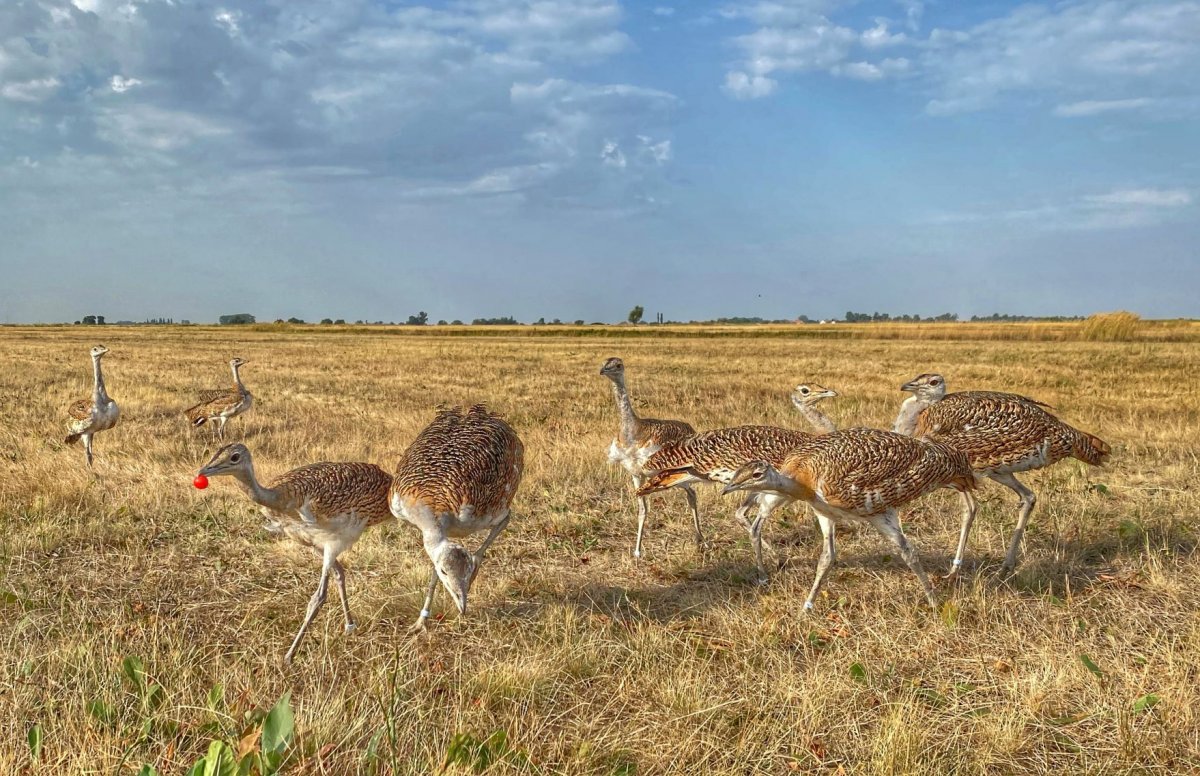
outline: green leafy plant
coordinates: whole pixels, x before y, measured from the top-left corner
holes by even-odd
[[[251,724],[235,741],[227,741],[218,739],[211,741],[207,753],[186,772],[187,776],[272,776],[281,772],[292,749],[295,733],[294,716],[290,703],[290,693],[285,693],[265,715],[250,715]],[[208,699],[210,710],[214,710],[223,703],[223,691],[219,685],[210,690]],[[154,776],[152,768],[146,776]]]
[[[34,724],[28,729],[27,738],[31,759],[35,762],[40,761],[43,745],[43,732],[40,724]]]

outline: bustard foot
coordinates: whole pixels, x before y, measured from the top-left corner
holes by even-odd
[[[427,617],[421,617],[406,630],[408,634],[413,637],[417,637],[428,632],[427,621]]]
[[[346,623],[344,626],[344,635],[350,635],[356,631],[357,627],[356,623]]]
[[[945,584],[950,585],[957,584],[960,580],[960,572],[961,566],[955,564],[948,573],[941,577],[940,581]]]

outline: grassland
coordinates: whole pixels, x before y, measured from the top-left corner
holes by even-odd
[[[233,741],[282,695],[290,691],[298,734],[288,773],[436,772],[457,732],[482,739],[499,730],[522,756],[494,764],[488,773],[1178,773],[1200,769],[1200,557],[1197,553],[1200,398],[1194,325],[1124,343],[1081,342],[1071,335],[1017,337],[1003,324],[991,328],[857,327],[853,336],[757,337],[728,326],[719,336],[401,336],[386,330],[104,329],[108,388],[124,409],[121,426],[98,437],[95,475],[84,470],[81,449],[62,445],[65,406],[90,389],[87,350],[99,333],[81,328],[0,330],[8,365],[0,380],[0,773],[135,773],[146,762],[162,773],[182,773],[219,736]],[[1064,418],[1109,440],[1115,455],[1104,471],[1069,462],[1027,478],[1040,496],[1017,576],[1005,582],[994,577],[1017,511],[1011,493],[988,484],[962,583],[939,591],[947,603],[939,616],[925,610],[913,577],[870,530],[839,532],[840,561],[814,614],[800,611],[817,552],[812,522],[794,507],[767,529],[782,567],[769,586],[756,588],[748,542],[729,516],[733,505],[709,489],[700,500],[710,547],[695,549],[682,497],[653,501],[646,559],[631,559],[634,507],[627,481],[604,460],[616,423],[608,384],[596,372],[610,354],[625,357],[634,399],[643,414],[684,417],[700,428],[750,422],[800,426],[786,392],[803,378],[841,391],[830,412],[841,425],[887,425],[902,397],[896,386],[920,371],[942,371],[955,389],[987,387],[1022,392],[1053,404]],[[229,427],[253,449],[264,477],[313,460],[369,460],[389,468],[437,405],[485,401],[506,415],[526,442],[527,465],[514,520],[488,556],[465,620],[451,613],[417,641],[404,632],[418,611],[427,567],[414,531],[401,524],[374,530],[345,557],[359,632],[344,637],[336,607],[326,607],[290,670],[278,665],[317,579],[315,558],[264,533],[246,497],[226,480],[196,492],[189,481],[213,445],[185,427],[181,414],[196,389],[225,383],[224,361],[234,354],[250,359],[244,373],[257,407]],[[931,571],[946,572],[958,530],[956,500],[938,493],[905,514],[906,529]],[[161,695],[150,703],[121,671],[127,657],[139,658]],[[35,724],[44,736],[40,762],[32,764],[25,736]]]

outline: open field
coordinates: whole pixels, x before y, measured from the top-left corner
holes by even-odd
[[[943,327],[899,325],[849,339],[723,336],[406,337],[379,330],[2,328],[0,338],[10,362],[0,381],[0,773],[134,773],[147,762],[163,773],[183,773],[216,736],[235,741],[251,716],[290,691],[299,739],[288,773],[435,772],[456,732],[483,738],[501,729],[524,756],[493,765],[489,773],[1178,773],[1200,768],[1200,556],[1197,552],[1200,398],[1194,324],[1179,324],[1181,334],[1113,344],[999,335],[957,340]],[[839,530],[839,562],[813,615],[801,612],[818,551],[815,527],[800,508],[781,509],[767,533],[783,566],[767,587],[756,588],[749,542],[730,517],[735,501],[702,490],[701,507],[711,547],[695,549],[682,495],[653,499],[644,561],[631,558],[636,508],[626,478],[604,460],[617,423],[609,383],[596,372],[612,354],[625,358],[631,394],[643,415],[686,418],[699,428],[756,422],[803,427],[787,393],[801,379],[836,388],[843,396],[824,406],[840,425],[890,426],[907,378],[940,370],[954,389],[988,388],[1025,393],[1054,405],[1062,418],[1109,441],[1115,452],[1103,471],[1070,461],[1024,479],[1040,494],[1017,575],[1006,583],[994,578],[1017,512],[1011,492],[986,484],[965,572],[939,617],[925,609],[914,577],[871,530]],[[196,389],[224,385],[233,354],[250,360],[243,373],[257,406],[228,427],[252,448],[262,478],[314,460],[369,460],[389,469],[438,404],[487,402],[516,427],[526,444],[526,470],[510,529],[496,542],[472,592],[472,613],[460,621],[443,592],[434,605],[447,616],[417,641],[404,632],[419,610],[428,567],[414,529],[393,523],[370,532],[344,557],[359,631],[344,637],[336,604],[326,605],[290,670],[278,666],[319,576],[316,558],[261,531],[258,512],[228,478],[194,491],[190,475],[213,451],[208,436],[186,428],[181,413]],[[97,436],[95,477],[84,469],[82,449],[62,445],[66,405],[91,390],[87,349],[102,335],[108,388],[123,410],[121,425]],[[958,501],[941,492],[905,514],[905,528],[932,573],[947,571],[958,532]],[[127,657],[139,657],[162,698],[148,704],[121,671]],[[31,766],[26,733],[36,723],[45,735],[40,764]]]

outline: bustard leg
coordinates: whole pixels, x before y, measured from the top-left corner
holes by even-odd
[[[305,618],[291,645],[285,654],[283,660],[285,664],[290,664],[298,647],[311,623],[326,600],[328,589],[329,574],[336,559],[330,551],[326,550],[323,556],[321,575],[318,586],[309,602]]]
[[[86,463],[88,467],[93,467],[93,450],[92,445],[93,435],[89,433],[81,436],[84,446]]]
[[[431,607],[438,583],[438,578],[435,566],[431,573],[430,579],[427,589],[422,609],[415,623],[409,628],[409,632],[414,633],[418,633],[426,630],[426,622],[431,613]]]
[[[751,542],[754,550],[756,563],[759,575],[758,584],[765,584],[770,580],[763,559],[763,549],[764,541],[762,537],[762,530],[780,501],[767,495],[762,495],[757,499],[758,509],[757,515],[749,528]]]
[[[701,529],[697,498],[696,494],[693,488],[689,486],[682,486],[693,517],[694,537],[697,547],[702,547],[704,540],[703,534]]]
[[[225,436],[224,431],[225,425],[227,421],[227,417],[221,416],[219,418],[219,424],[217,428],[218,434],[220,439],[224,440]]]
[[[337,579],[339,596],[345,620],[344,631],[347,635],[355,630],[356,624],[352,616],[348,603],[348,596],[346,588],[346,575],[343,567],[336,558],[332,565],[332,569]]]
[[[760,502],[760,494],[749,493],[734,513],[734,520],[749,533],[752,537],[753,529],[753,522],[747,516]],[[766,540],[760,538],[761,544],[768,551],[774,551],[770,543]]]
[[[948,580],[955,580],[958,576],[963,560],[971,529],[977,510],[977,503],[972,493],[968,491],[962,491],[963,511],[960,535],[951,571],[944,578]]]
[[[899,525],[897,514],[895,510],[890,510],[883,514],[869,518],[871,524],[878,532],[891,540],[898,548],[903,559],[917,577],[922,587],[930,607],[936,611],[938,607],[937,600],[931,585],[922,567],[918,554],[909,543]]]
[[[830,569],[836,560],[836,549],[835,545],[836,531],[836,524],[832,519],[816,511],[816,517],[822,532],[822,552],[818,562],[816,572],[810,593],[804,605],[805,612],[810,611]]]
[[[642,546],[645,524],[647,517],[648,504],[645,497],[638,497],[638,518],[637,533],[633,555],[636,560],[642,558]],[[633,475],[633,482],[635,491],[643,485],[644,480],[641,476]]]
[[[1015,568],[1020,547],[1024,532],[1036,502],[1036,497],[1034,493],[1016,478],[1014,474],[1004,474],[992,475],[991,479],[1013,490],[1020,498],[1020,506],[1017,523],[1013,533],[1008,552],[1001,568],[1001,574],[1011,574]]]
[[[472,556],[473,566],[471,577],[468,584],[468,588],[472,584],[488,549],[497,536],[505,529],[510,519],[510,515],[505,517],[502,521],[492,528],[488,536]]]

